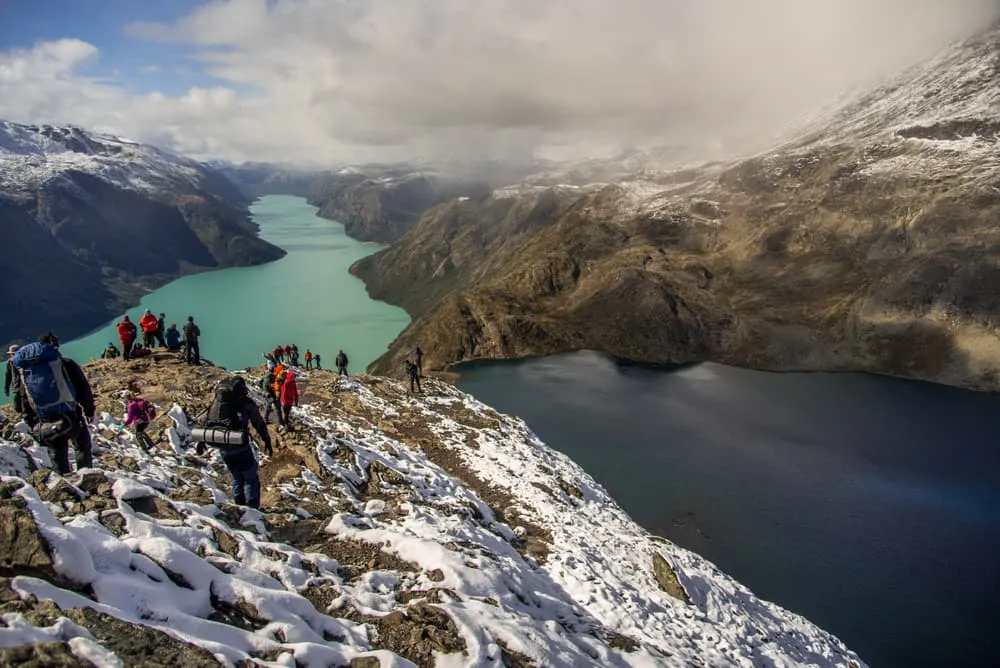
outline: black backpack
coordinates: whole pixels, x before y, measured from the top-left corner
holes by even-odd
[[[240,376],[223,379],[216,388],[214,399],[208,410],[205,422],[205,427],[213,427],[231,430],[241,430],[245,428],[245,420],[240,410],[248,398],[248,391],[245,380]]]

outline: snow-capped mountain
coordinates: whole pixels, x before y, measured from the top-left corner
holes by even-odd
[[[0,267],[6,279],[0,283],[0,295],[7,306],[0,313],[0,340],[8,341],[57,327],[65,338],[82,333],[136,302],[145,291],[183,274],[223,266],[261,263],[283,256],[283,251],[256,238],[256,228],[248,221],[248,199],[228,179],[208,166],[147,145],[112,136],[88,132],[75,127],[33,126],[0,121],[0,219],[3,223],[5,252],[0,257]]]
[[[574,462],[543,444],[521,420],[501,414],[445,383],[428,379],[425,396],[412,397],[398,380],[369,376],[340,380],[329,372],[301,372],[303,406],[293,410],[294,430],[273,436],[275,454],[262,460],[263,512],[229,504],[227,475],[216,450],[199,457],[188,442],[189,418],[207,405],[224,369],[193,368],[165,358],[149,365],[102,361],[85,366],[100,401],[94,434],[100,466],[65,478],[49,471],[47,455],[18,427],[8,427],[0,441],[0,546],[10,554],[0,566],[1,647],[23,645],[28,659],[45,648],[100,665],[141,665],[157,656],[164,665],[355,666],[536,666],[576,668],[591,666],[831,666],[861,668],[861,660],[834,637],[794,614],[759,598],[702,558],[642,529]],[[160,441],[151,451],[141,450],[130,432],[120,430],[125,388],[138,382],[163,415],[149,429]]]

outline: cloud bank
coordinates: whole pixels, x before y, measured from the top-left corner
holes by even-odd
[[[136,94],[120,82],[83,76],[84,66],[101,55],[94,46],[71,37],[0,55],[0,117],[27,122],[69,122],[161,144],[194,156],[333,164],[378,159],[489,156],[499,158],[539,150],[585,154],[600,146],[678,144],[740,150],[765,145],[793,121],[847,88],[868,84],[928,57],[947,43],[983,28],[998,15],[996,0],[508,0],[502,2],[459,0],[221,0],[209,3],[173,24],[133,23],[122,28],[134,39],[170,42],[188,47],[190,62],[146,63],[147,72],[195,66],[217,78],[218,86],[190,89],[181,95]]]

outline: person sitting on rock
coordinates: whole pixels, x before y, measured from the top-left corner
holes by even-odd
[[[153,448],[155,444],[146,432],[149,425],[156,416],[156,410],[153,404],[140,396],[135,391],[130,391],[126,418],[124,424],[126,426],[135,425],[136,437],[138,445],[147,452]]]
[[[406,372],[409,379],[410,393],[422,393],[419,369],[417,365],[412,360],[408,359],[405,362]]]
[[[116,346],[112,342],[108,342],[107,346],[102,353],[101,358],[104,359],[115,359],[120,356],[120,352]]]
[[[152,355],[152,350],[148,347],[146,347],[137,342],[135,343],[131,352],[131,359],[137,359],[148,356]]]
[[[172,323],[166,330],[164,334],[165,342],[165,346],[169,352],[179,352],[181,349],[181,335],[175,323]]]
[[[147,308],[140,320],[139,324],[142,330],[143,336],[143,343],[145,347],[152,348],[156,342],[156,335],[158,327],[158,321],[155,315]]]

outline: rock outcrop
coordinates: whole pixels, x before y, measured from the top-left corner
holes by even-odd
[[[0,218],[4,223],[4,251],[0,257],[0,295],[5,306],[0,315],[0,338],[7,340],[31,337],[53,328],[70,337],[80,335],[136,303],[142,294],[181,275],[221,267],[262,263],[283,257],[284,251],[257,238],[257,227],[248,219],[248,199],[224,176],[201,164],[143,145],[70,127],[26,126],[0,121]]]
[[[425,352],[425,366],[441,369],[463,361],[596,349],[637,362],[680,363],[704,360],[771,370],[858,370],[919,378],[977,389],[1000,390],[1000,300],[994,288],[1000,263],[1000,164],[996,160],[1000,126],[1000,28],[961,43],[838,110],[818,118],[790,141],[752,159],[686,169],[616,184],[584,188],[577,197],[509,237],[492,234],[496,195],[476,201],[455,201],[434,210],[392,248],[364,260],[355,269],[373,296],[407,308],[415,320],[371,370],[382,372],[398,367],[398,357],[419,342]],[[533,186],[503,192],[517,196],[520,207],[531,208],[539,190]]]
[[[0,545],[8,555],[0,566],[0,660],[48,665],[235,665],[368,666],[501,665],[742,665],[769,663],[857,668],[863,664],[842,643],[798,616],[758,598],[702,558],[641,530],[578,465],[539,442],[522,421],[494,411],[446,384],[429,379],[423,397],[410,396],[399,381],[371,375],[340,380],[330,372],[302,372],[302,408],[294,409],[292,430],[272,433],[275,454],[262,460],[263,512],[228,503],[228,475],[215,450],[200,456],[186,439],[190,418],[207,404],[224,369],[183,366],[171,355],[134,361],[106,360],[85,365],[100,402],[94,431],[98,466],[63,478],[48,469],[48,455],[8,420],[0,437]],[[127,387],[161,407],[151,431],[156,447],[144,452],[119,425]]]

